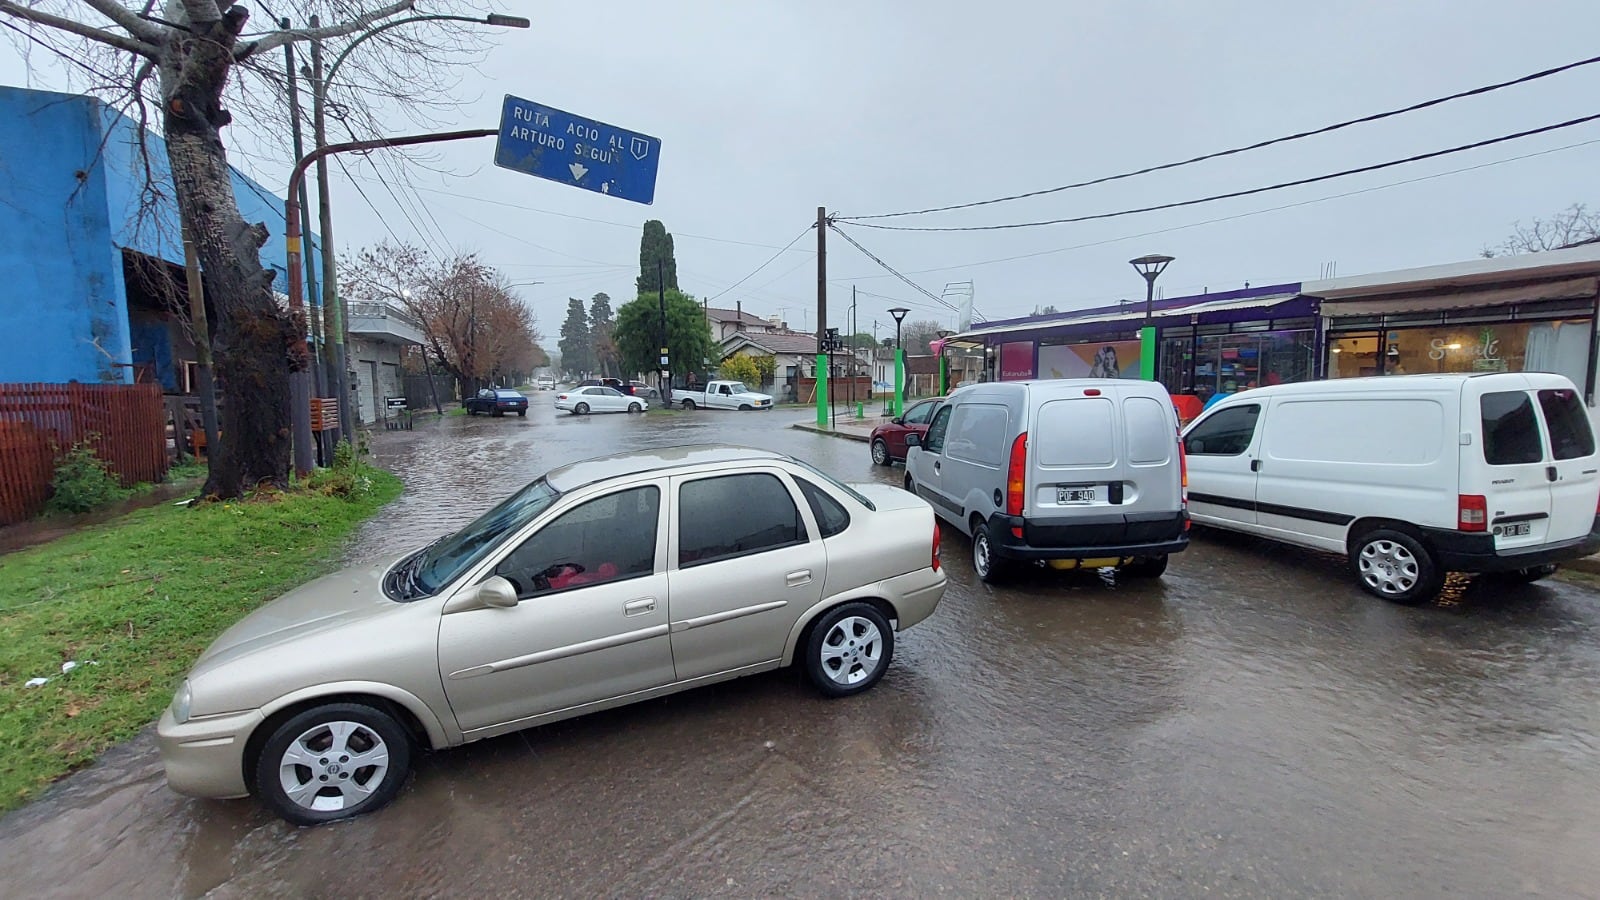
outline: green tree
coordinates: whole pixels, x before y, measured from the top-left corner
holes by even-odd
[[[759,383],[764,385],[772,383],[777,367],[777,361],[775,357],[768,355],[752,356],[759,378]]]
[[[672,236],[658,219],[644,222],[640,253],[640,274],[635,282],[638,294],[655,294],[661,286],[661,281],[658,277],[658,260],[662,263],[659,271],[664,278],[666,291],[675,291],[679,288]]]
[[[668,343],[671,372],[676,376],[684,376],[691,372],[702,372],[716,347],[701,306],[695,298],[669,288],[666,293]],[[649,292],[623,305],[617,312],[613,335],[624,370],[631,373],[659,371],[660,311],[657,295]]]
[[[601,292],[593,296],[589,309],[589,326],[595,361],[598,369],[606,376],[620,377],[620,366],[613,336],[615,321],[608,294]]]
[[[580,377],[595,370],[593,343],[589,320],[582,301],[576,298],[569,298],[568,314],[562,326],[558,346],[565,369]]]
[[[876,347],[878,343],[877,339],[870,333],[864,332],[858,332],[848,340],[852,349],[868,349]]]
[[[736,354],[723,361],[718,373],[725,379],[744,382],[748,386],[759,385],[761,381],[760,374],[755,358],[744,354]]]

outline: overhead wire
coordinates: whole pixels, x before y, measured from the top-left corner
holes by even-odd
[[[830,220],[829,227],[871,260],[904,283],[946,309],[959,312],[959,308],[922,287],[895,269],[879,257],[868,250],[850,235],[844,231]]]
[[[1465,98],[1485,94],[1552,76],[1600,62],[1600,55],[1534,72],[1517,78],[1485,85],[1397,108],[1341,121],[1328,125],[1221,151],[1212,152],[1186,159],[1146,167],[1131,171],[1043,189],[977,201],[883,214],[837,217],[837,221],[861,222],[872,219],[894,218],[966,209],[1053,194],[1168,170],[1325,134],[1351,127],[1415,112]]]
[[[706,299],[707,303],[724,295],[745,282],[765,268],[789,250],[796,243],[809,232],[814,229],[816,225],[809,225],[764,262],[749,273],[718,293]]]
[[[1034,221],[974,226],[900,226],[853,220],[848,223],[859,227],[897,231],[920,232],[968,232],[1009,230],[1110,219],[1145,213],[1186,207],[1287,189],[1424,161],[1586,124],[1600,120],[1599,113],[1531,129],[1407,157],[1259,187],[1210,195],[1204,197],[1109,212]]]

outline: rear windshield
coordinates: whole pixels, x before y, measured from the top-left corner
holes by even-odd
[[[1568,389],[1546,389],[1538,392],[1539,401],[1546,423],[1553,454],[1556,459],[1570,459],[1586,457],[1595,453],[1594,435],[1586,410],[1578,398],[1576,391]]]
[[[1529,395],[1525,391],[1488,392],[1480,398],[1483,435],[1483,452],[1486,462],[1491,465],[1510,465],[1542,462],[1543,456],[1537,421]]]

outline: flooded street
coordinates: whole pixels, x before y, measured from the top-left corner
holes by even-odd
[[[860,697],[829,702],[788,671],[763,675],[425,756],[397,801],[374,815],[322,828],[295,829],[248,801],[191,801],[168,791],[148,732],[0,822],[0,894],[11,897],[658,896],[846,895],[1071,896],[1600,896],[1600,593],[1562,582],[1515,588],[1460,582],[1442,605],[1409,610],[1364,595],[1337,559],[1204,532],[1159,581],[1118,584],[1109,576],[1042,574],[1000,591],[977,582],[966,542],[947,525],[944,555],[951,587],[935,616],[901,635],[884,681]],[[548,468],[604,452],[687,443],[729,442],[790,452],[843,479],[899,482],[903,470],[872,467],[866,445],[785,428],[805,412],[559,417],[541,392],[526,419],[458,418],[375,436],[374,459],[404,477],[408,491],[357,534],[350,560],[408,549],[454,529]]]

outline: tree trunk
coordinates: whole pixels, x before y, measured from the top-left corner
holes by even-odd
[[[193,35],[169,50],[172,64],[163,66],[164,132],[181,217],[191,226],[203,270],[205,291],[217,309],[217,332],[213,347],[223,404],[219,445],[212,451],[205,495],[231,499],[260,484],[287,485],[291,448],[289,371],[297,324],[279,308],[270,287],[275,273],[260,266],[260,249],[269,233],[263,224],[246,225],[238,210],[220,131],[232,118],[222,106],[221,95],[232,65],[231,50],[244,23],[244,11],[234,7],[218,22],[192,24]]]

